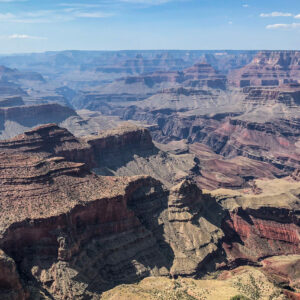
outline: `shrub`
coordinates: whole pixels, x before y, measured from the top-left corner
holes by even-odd
[[[250,299],[242,295],[238,295],[231,297],[230,300],[250,300]]]

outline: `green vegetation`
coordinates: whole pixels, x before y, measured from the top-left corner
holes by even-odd
[[[255,280],[255,279],[252,274],[250,274],[249,279],[250,279],[250,283],[248,284],[242,283],[240,279],[239,279],[237,283],[235,284],[239,291],[249,296],[251,300],[259,300],[261,296],[261,288],[257,283]]]
[[[235,296],[230,298],[230,300],[250,300],[250,299],[242,295],[237,295]]]

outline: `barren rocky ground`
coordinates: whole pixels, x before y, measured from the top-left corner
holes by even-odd
[[[0,62],[7,65],[0,68],[0,299],[263,299],[299,299],[300,211],[300,76],[298,51],[273,52],[227,51],[221,56],[213,52],[159,52],[129,53],[125,51],[116,56],[113,52],[92,54],[65,52],[60,58],[72,63],[61,66],[52,63],[57,53],[48,53],[39,64],[38,54],[32,66],[31,57],[0,57]]]

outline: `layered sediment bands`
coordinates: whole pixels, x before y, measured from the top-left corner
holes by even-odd
[[[233,189],[246,188],[251,190],[255,190],[255,185],[253,185],[253,179],[266,178],[272,179],[285,174],[284,172],[273,166],[268,163],[255,160],[239,156],[230,159],[226,159],[221,155],[215,154],[211,148],[203,144],[196,143],[188,145],[189,152],[194,154],[199,160],[199,175],[194,177],[200,187],[212,190],[219,188],[235,188]]]
[[[279,169],[285,170],[287,175],[292,171],[299,166],[299,121],[297,118],[288,120],[286,119],[280,119],[262,123],[257,121],[245,120],[241,117],[220,116],[222,119],[201,117],[180,117],[172,115],[167,117],[159,122],[159,126],[152,129],[154,139],[160,142],[168,142],[174,140],[187,139],[189,143],[201,143],[207,145],[217,154],[230,159],[241,156],[268,163]]]
[[[34,72],[23,72],[16,69],[11,69],[4,66],[0,66],[0,80],[5,81],[15,81],[24,80],[35,81],[39,81],[43,82],[45,80],[44,79],[41,74]]]
[[[299,152],[297,144],[299,134],[298,130],[297,121],[296,122],[284,120],[270,123],[268,122],[262,124],[260,123],[232,119],[229,120],[212,133],[208,138],[205,143],[211,145],[217,152],[226,157],[242,156],[261,161],[267,162],[278,168],[288,170],[286,171],[293,170],[299,166]],[[219,140],[224,141],[224,144],[219,144]]]
[[[117,114],[122,113],[122,106],[128,106],[132,102],[141,101],[159,93],[163,90],[181,88],[190,88],[220,90],[225,90],[227,85],[227,80],[225,76],[219,73],[207,63],[198,63],[192,67],[179,71],[163,71],[138,75],[121,78],[118,79],[113,82],[103,86],[96,87],[91,91],[82,94],[72,100],[72,104],[78,109],[86,109],[100,111],[106,114]]]
[[[21,106],[16,106],[10,107],[0,108],[0,139],[6,139],[11,138],[25,131],[30,129],[35,126],[50,123],[60,123],[72,117],[79,117],[74,110],[68,107],[62,106],[58,104],[41,104],[43,105]]]
[[[27,282],[26,288],[31,294],[48,292],[58,299],[65,297],[73,299],[81,294],[92,294],[95,288],[102,290],[114,281],[131,280],[148,275],[153,271],[160,275],[159,269],[155,270],[154,266],[165,265],[163,257],[160,253],[152,234],[143,227],[133,211],[127,208],[126,199],[138,189],[139,191],[156,189],[149,194],[149,198],[163,199],[166,193],[159,182],[147,177],[135,178],[117,178],[99,177],[89,172],[84,164],[71,162],[46,154],[41,151],[26,151],[33,146],[27,145],[20,147],[20,137],[18,148],[11,145],[2,146],[1,169],[1,230],[0,247],[15,260],[22,273],[32,280],[32,285]],[[40,138],[41,149],[45,148],[50,140]],[[40,134],[43,129],[37,129],[36,135]],[[56,144],[52,139],[54,149]],[[161,274],[167,274],[163,270]]]
[[[222,89],[226,89],[227,82],[227,78],[223,75],[218,73],[211,65],[205,62],[204,63],[200,63],[196,64],[190,68],[184,70],[184,81],[186,81],[185,85],[194,86],[206,86],[210,88]]]
[[[224,213],[223,209],[219,206],[213,198],[203,195],[197,186],[187,181],[184,181],[171,189],[168,204],[168,223],[165,224],[165,235],[170,244],[175,255],[171,271],[171,275],[192,275],[196,276],[215,269],[216,259],[219,255],[219,244],[224,235],[220,225],[220,221]]]
[[[261,192],[257,195],[243,195],[236,192],[229,192],[226,196],[226,191],[221,197],[222,191],[216,191],[211,194],[216,196],[220,204],[229,211],[228,217],[224,219],[222,226],[225,236],[222,246],[226,253],[227,258],[226,267],[233,267],[244,263],[257,264],[260,260],[271,256],[295,254],[300,254],[300,235],[299,226],[300,222],[299,218],[300,206],[299,200],[300,190],[300,186],[299,182],[290,182],[286,180],[282,180],[264,181],[257,181],[257,187]]]
[[[257,189],[261,194],[256,196],[252,193],[245,195],[241,192],[223,191],[203,194],[192,180],[185,180],[169,190],[159,181],[148,176],[120,177],[100,177],[89,171],[89,163],[70,161],[72,151],[89,151],[97,146],[104,156],[108,142],[125,152],[128,143],[136,141],[143,150],[153,146],[148,132],[139,129],[139,138],[135,139],[132,130],[118,129],[114,131],[114,139],[110,139],[108,133],[84,140],[78,140],[65,130],[51,124],[42,126],[8,141],[1,142],[0,177],[0,247],[4,252],[0,257],[0,264],[7,261],[9,267],[4,279],[0,274],[0,292],[15,294],[21,299],[56,299],[97,298],[103,291],[122,283],[130,283],[148,276],[199,276],[226,266],[230,267],[245,263],[255,263],[266,256],[284,254],[299,253],[299,197],[300,183],[282,179],[272,184],[268,182],[257,183]],[[5,279],[10,277],[10,286]],[[275,185],[276,193],[271,193]]]
[[[223,245],[224,248],[228,256],[230,264],[239,264],[239,262],[244,260],[256,264],[261,258],[278,255],[299,254],[299,246],[300,242],[299,235],[299,219],[295,225],[293,222],[294,221],[287,219],[292,212],[273,208],[273,213],[280,214],[282,217],[275,221],[271,219],[275,217],[271,215],[268,209],[263,210],[264,214],[263,216],[261,211],[243,211],[241,210],[232,212],[230,215],[230,221],[228,221],[223,225],[223,229],[227,234],[230,229],[237,234],[241,241],[241,243],[233,243],[228,240]],[[265,214],[268,214],[267,218]]]
[[[67,160],[75,162],[83,162],[92,167],[95,163],[93,158],[94,158],[91,147],[83,141],[76,138],[65,129],[60,128],[55,124],[46,124],[24,133],[10,140],[0,141],[0,148],[2,151],[6,151],[14,153],[14,151],[23,151],[27,153],[37,153],[44,157],[56,156],[57,157],[65,157]]]
[[[194,276],[198,274],[199,270],[210,269],[214,269],[215,263],[212,257],[217,256],[218,246],[223,235],[222,231],[219,224],[223,211],[217,204],[215,200],[209,197],[204,197],[198,187],[192,182],[185,180],[170,190],[169,195],[166,202],[158,202],[153,198],[151,203],[146,203],[141,193],[129,198],[129,205],[134,211],[145,227],[154,234],[160,247],[161,251],[167,259],[167,266],[170,271],[171,276],[185,275],[186,276]],[[206,266],[201,265],[206,259]]]
[[[277,283],[282,286],[289,286],[296,291],[300,292],[300,255],[290,255],[289,256],[285,256],[271,257],[263,260],[262,262],[264,271]]]
[[[193,155],[188,154],[176,155],[170,154],[160,150],[153,144],[151,136],[147,129],[134,126],[122,126],[117,129],[105,131],[100,133],[96,136],[84,138],[91,147],[94,156],[94,171],[100,175],[105,175],[130,176],[147,174],[161,181],[168,187],[181,181],[181,180],[190,176],[197,163]]]
[[[128,149],[132,148],[143,151],[152,150],[154,146],[151,136],[148,130],[146,129],[128,125],[127,127],[123,126],[116,129],[101,132],[96,136],[85,137],[86,142],[91,145],[99,155],[99,157],[110,154],[115,155],[121,151],[130,150]]]
[[[121,63],[116,65],[114,64],[96,68],[96,72],[113,73],[141,74],[153,72],[158,71],[166,71],[174,69],[175,70],[182,69],[188,66],[190,62],[188,62],[182,58],[176,58],[168,53],[163,54],[157,54],[152,58],[148,58],[138,53],[133,59],[128,59]]]
[[[50,124],[40,127],[8,141],[1,142],[0,195],[1,210],[0,219],[0,248],[16,262],[22,280],[26,282],[24,289],[34,298],[49,294],[56,299],[80,297],[96,295],[118,283],[129,282],[151,275],[168,275],[174,259],[183,255],[191,257],[189,265],[180,264],[181,268],[175,267],[174,274],[195,274],[198,265],[210,253],[216,250],[216,244],[222,235],[216,226],[206,224],[199,232],[207,237],[203,244],[197,235],[189,236],[189,225],[182,227],[181,222],[192,223],[206,217],[202,196],[198,188],[190,182],[185,182],[170,194],[160,182],[150,177],[99,177],[89,171],[86,164],[75,162],[71,162],[62,157],[56,156],[63,151],[75,149],[78,143],[67,131]],[[190,245],[188,251],[184,248],[178,251],[183,238],[176,233],[181,228],[186,236],[186,245]],[[168,202],[177,204],[177,215],[168,216]],[[203,256],[198,258],[196,254],[202,248],[206,250]],[[193,195],[191,199],[183,194],[188,191]],[[205,233],[211,229],[213,240]],[[199,227],[196,222],[193,228]]]
[[[299,68],[300,52],[298,51],[262,51],[255,56],[252,62],[241,69],[232,71],[229,75],[229,82],[237,86],[243,87],[246,86],[277,86],[288,83],[299,83],[300,77],[300,66]]]
[[[300,88],[291,86],[285,86],[280,88],[270,87],[249,87],[243,88],[243,92],[246,96],[243,102],[247,105],[259,106],[266,105],[266,106],[278,103],[286,105],[288,107],[295,108],[300,105]]]
[[[84,162],[90,168],[100,175],[109,176],[115,175],[119,176],[150,175],[160,180],[168,186],[175,184],[188,177],[197,164],[193,155],[188,154],[178,155],[174,155],[161,151],[153,145],[152,139],[148,130],[143,128],[127,124],[119,127],[116,129],[99,132],[97,135],[77,138],[65,129],[63,129],[54,124],[48,124],[24,133],[11,140],[0,142],[0,149],[21,147],[20,148],[29,152],[41,151],[46,155],[53,155],[63,157],[70,161],[77,162]]]

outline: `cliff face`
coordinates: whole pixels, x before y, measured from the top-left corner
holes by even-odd
[[[13,81],[13,82],[21,80],[38,81],[44,81],[44,79],[41,74],[34,72],[23,72],[16,69],[12,69],[4,66],[0,66],[0,80],[5,81]]]
[[[192,169],[196,167],[197,163],[192,155],[187,154],[177,155],[170,154],[160,150],[153,144],[152,139],[148,130],[134,126],[121,126],[117,129],[104,132],[100,132],[97,136],[85,138],[85,141],[91,146],[95,162],[94,167],[94,171],[100,175],[105,175],[130,176],[147,174],[163,182],[166,186],[170,186],[179,182],[190,175]]]
[[[80,141],[65,130],[51,124],[33,130],[10,140],[0,142],[1,155],[0,166],[0,247],[3,251],[0,257],[5,276],[0,277],[0,295],[16,295],[14,299],[46,299],[50,297],[55,299],[96,298],[104,291],[120,283],[129,283],[148,276],[200,276],[211,271],[244,263],[255,262],[269,255],[299,253],[299,227],[298,212],[299,182],[278,181],[276,192],[269,196],[272,185],[266,192],[259,183],[257,189],[262,190],[262,196],[232,195],[225,190],[211,195],[207,193],[203,194],[193,182],[186,180],[168,190],[160,181],[147,176],[121,177],[100,177],[89,171],[90,157],[85,163],[78,160],[94,154],[87,152],[96,147],[101,155],[105,155],[108,143],[126,149],[126,142],[134,142],[132,130],[115,130],[114,139],[107,133]],[[152,144],[147,132],[140,130],[138,134],[141,148],[148,149]],[[71,153],[82,153],[78,157]]]
[[[58,124],[70,118],[75,117],[79,117],[73,109],[57,104],[49,104],[33,105],[29,106],[19,105],[20,99],[13,97],[6,100],[7,105],[12,107],[6,107],[0,108],[0,139],[11,138],[35,126],[43,124],[52,123],[56,123]],[[18,106],[13,106],[15,105],[17,100],[18,102]],[[1,107],[1,101],[0,104]]]
[[[97,294],[117,283],[127,282],[151,275],[167,275],[172,265],[173,258],[179,254],[176,247],[165,242],[169,231],[174,232],[170,237],[176,246],[181,243],[178,239],[174,217],[169,220],[167,211],[169,195],[160,182],[148,177],[98,177],[90,172],[85,164],[73,162],[57,156],[65,151],[79,146],[66,132],[53,125],[48,125],[36,129],[9,141],[1,142],[1,214],[0,247],[18,266],[21,276],[12,267],[10,276],[16,280],[20,276],[27,294],[43,297],[49,293],[56,299],[80,297]],[[200,211],[194,211],[189,217],[189,202],[205,211],[202,203],[201,194],[197,187],[185,182],[184,189],[192,191],[193,198],[183,201],[178,207],[178,217],[188,223],[192,222],[193,216],[199,218]],[[195,254],[203,247],[207,248],[203,257],[216,250],[216,243],[222,235],[217,228],[211,227],[211,233],[216,236],[212,242],[208,236],[204,246],[196,237],[187,237],[187,243],[193,242],[195,251],[183,249],[193,262],[196,258]],[[194,274],[197,265],[203,258],[199,257],[193,264],[183,265],[175,273]],[[171,204],[178,197],[183,199],[187,196],[179,196],[185,191],[180,187],[172,193]],[[16,285],[13,287],[21,294],[23,290]],[[3,278],[1,285],[6,286]],[[188,228],[182,232],[188,233]]]
[[[133,58],[124,60],[126,61],[117,63],[113,62],[111,64],[104,66],[100,66],[96,68],[96,72],[113,73],[142,74],[159,71],[167,71],[175,69],[175,70],[182,69],[189,65],[189,62],[188,62],[182,58],[177,58],[167,53],[163,54],[158,54],[153,57],[145,57],[142,55],[137,55]]]
[[[190,144],[190,152],[195,154],[200,160],[204,159],[202,166],[208,166],[208,170],[217,172],[218,168],[211,169],[213,161],[227,159],[224,163],[220,162],[219,167],[226,170],[226,163],[237,163],[241,167],[233,166],[239,174],[239,168],[246,168],[246,165],[242,165],[242,161],[250,164],[250,160],[254,160],[249,176],[256,176],[258,169],[264,169],[262,162],[270,165],[269,170],[274,174],[279,176],[291,174],[295,169],[299,168],[299,146],[298,142],[299,136],[299,121],[297,117],[289,119],[263,120],[263,118],[271,116],[263,113],[260,118],[256,115],[252,120],[250,115],[245,120],[243,115],[235,117],[228,114],[213,117],[201,116],[189,116],[177,114],[152,116],[159,125],[152,128],[152,133],[155,140],[166,143],[167,142],[185,139]],[[210,167],[206,158],[208,151],[210,152],[209,156],[211,159]],[[198,147],[196,143],[204,144],[208,148]],[[151,115],[146,116],[151,121]],[[248,163],[243,158],[249,158]],[[240,176],[244,172],[240,170]],[[231,173],[224,173],[228,175]]]
[[[227,80],[225,75],[219,73],[210,65],[206,63],[198,63],[193,66],[179,71],[159,71],[131,76],[124,77],[117,79],[113,82],[103,86],[95,87],[94,90],[76,97],[72,100],[72,104],[79,109],[84,109],[97,110],[107,114],[115,113],[117,112],[113,108],[114,105],[118,104],[122,106],[126,102],[140,101],[159,93],[163,90],[173,88],[200,88],[218,90],[225,90],[227,86]]]
[[[232,71],[229,75],[229,81],[233,84],[240,87],[249,86],[277,86],[290,83],[295,84],[299,84],[300,80],[300,69],[299,65],[300,57],[300,51],[262,51],[256,55],[251,63],[240,70],[236,70]]]
[[[269,181],[263,180],[256,181],[256,188],[260,192],[256,195],[248,191],[248,194],[223,190],[217,190],[212,193],[223,207],[229,211],[228,215],[223,221],[222,228],[225,234],[225,238],[222,246],[226,253],[226,267],[238,265],[242,263],[253,264],[258,264],[261,259],[272,256],[299,254],[299,246],[300,242],[299,229],[299,212],[300,206],[299,202],[300,186],[298,181],[295,185],[291,181],[279,180],[278,179]]]

